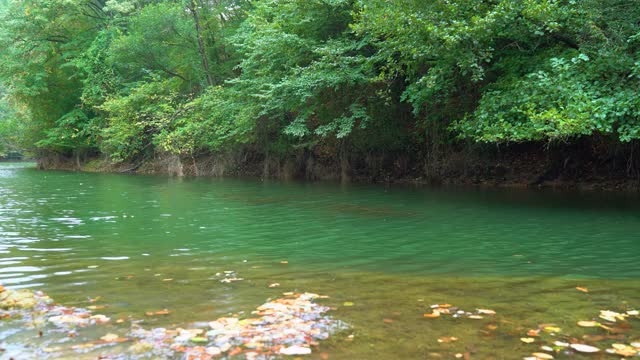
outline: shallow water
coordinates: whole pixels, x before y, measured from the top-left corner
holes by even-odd
[[[0,283],[7,287],[41,289],[62,304],[87,307],[89,297],[101,296],[106,309],[99,311],[115,318],[145,319],[145,311],[169,308],[170,316],[146,319],[144,327],[179,326],[250,310],[285,291],[309,291],[331,296],[325,303],[338,309],[331,314],[353,327],[322,344],[316,353],[333,359],[390,359],[453,358],[454,354],[468,352],[473,359],[517,359],[536,351],[537,345],[520,343],[519,338],[541,323],[554,323],[563,329],[564,339],[603,332],[576,327],[575,321],[595,318],[602,309],[620,310],[640,307],[640,204],[636,195],[628,194],[508,190],[449,189],[271,182],[254,180],[189,179],[38,171],[22,164],[0,163]],[[35,339],[34,331],[17,331],[9,322],[0,322],[0,347],[16,350],[11,346],[44,347],[61,341],[53,335]],[[451,303],[464,309],[491,308],[498,315],[479,320],[446,318],[426,319],[422,316],[435,303]],[[244,281],[222,284],[215,273],[233,269]],[[626,341],[640,338],[639,319],[625,333]],[[65,340],[65,345],[85,341],[93,335],[91,328],[77,338]],[[109,332],[125,333],[129,323],[110,326]],[[443,344],[436,341],[441,336],[457,336],[460,341]],[[588,287],[588,294],[575,290],[575,286]],[[282,284],[277,288],[267,288],[274,282]],[[595,358],[618,358],[602,354]],[[592,343],[604,348],[606,342]],[[96,351],[85,354],[92,359]]]

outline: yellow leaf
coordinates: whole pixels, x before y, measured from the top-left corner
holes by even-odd
[[[440,312],[436,311],[433,311],[433,313],[427,313],[423,314],[423,317],[426,318],[436,318],[440,317]]]
[[[601,324],[595,321],[578,321],[577,324],[578,326],[583,327],[597,327]]]
[[[100,339],[108,342],[112,342],[119,338],[119,336],[115,334],[110,333],[101,337]]]
[[[447,336],[445,337],[441,337],[436,340],[440,343],[449,343],[457,341],[459,339],[456,337],[451,336]]]
[[[538,359],[549,360],[553,359],[555,358],[551,355],[546,353],[537,352],[532,354],[534,356]]]

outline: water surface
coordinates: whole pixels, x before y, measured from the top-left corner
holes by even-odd
[[[148,326],[177,326],[250,310],[285,291],[311,291],[331,296],[327,303],[337,308],[333,315],[353,325],[351,330],[320,346],[320,351],[335,359],[386,359],[451,358],[454,354],[468,352],[475,358],[521,358],[536,348],[518,341],[524,332],[542,322],[555,322],[577,338],[590,331],[576,327],[574,322],[597,316],[599,309],[640,307],[640,204],[636,195],[631,194],[398,187],[199,178],[193,179],[38,171],[20,164],[0,163],[0,283],[7,287],[41,289],[65,305],[88,306],[87,298],[101,296],[108,316],[141,318],[145,311],[170,308],[172,315],[146,321]],[[453,303],[464,308],[491,308],[498,312],[497,317],[477,321],[421,318],[434,303]],[[8,323],[0,324],[0,344],[28,343],[32,347],[50,345],[54,340],[32,340],[32,332],[15,332]],[[216,273],[231,269],[246,280],[223,285]],[[459,336],[458,343],[438,344],[438,336]],[[588,295],[575,290],[577,285],[590,288]],[[632,328],[629,337],[640,337],[640,332]],[[281,283],[280,288],[267,288],[273,282]]]

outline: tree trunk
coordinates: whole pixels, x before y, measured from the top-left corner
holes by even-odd
[[[205,72],[208,87],[213,85],[213,80],[209,68],[209,63],[205,44],[203,39],[198,11],[198,6],[195,0],[191,0],[190,4],[191,10],[192,15],[194,19],[196,34],[198,45],[199,51],[201,58],[202,65]]]

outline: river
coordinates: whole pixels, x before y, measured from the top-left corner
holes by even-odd
[[[640,306],[640,203],[636,194],[412,187],[264,181],[249,179],[176,178],[42,171],[20,164],[0,163],[0,284],[11,289],[26,288],[43,290],[58,302],[73,306],[88,306],[88,298],[101,297],[105,315],[121,318],[144,317],[145,310],[170,309],[171,315],[145,320],[146,327],[179,326],[249,311],[286,291],[315,292],[331,297],[324,302],[337,309],[330,314],[352,326],[323,343],[310,359],[409,359],[454,358],[456,354],[476,359],[519,359],[535,351],[544,341],[526,345],[519,339],[543,323],[562,327],[562,339],[578,339],[601,330],[579,328],[575,322],[597,318],[599,310],[624,310]],[[0,346],[10,350],[0,357],[8,358],[12,346],[45,347],[62,340],[35,337],[32,330],[17,330],[7,321],[0,323]],[[493,309],[498,314],[481,319],[423,318],[432,304],[449,303],[464,309]],[[640,320],[632,319],[624,334],[629,342],[640,337]],[[231,270],[244,280],[222,284],[218,275]],[[110,331],[126,331],[129,323],[114,325]],[[590,343],[604,349],[614,340]],[[83,334],[77,339],[64,339],[63,343],[87,341]],[[557,352],[557,358],[581,358]],[[86,350],[86,357],[95,359],[96,353]],[[437,342],[452,335],[459,340]]]

